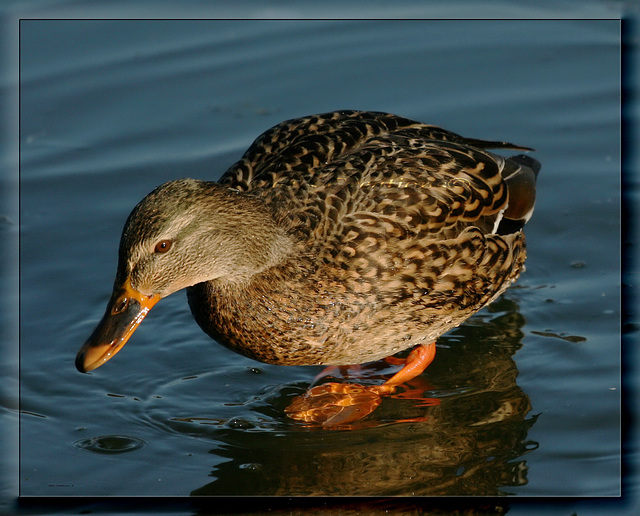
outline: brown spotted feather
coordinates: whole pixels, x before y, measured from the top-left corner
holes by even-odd
[[[354,364],[382,358],[414,345],[432,341],[496,298],[518,277],[525,260],[525,241],[521,230],[499,236],[495,231],[509,202],[509,188],[503,177],[506,163],[511,172],[523,167],[483,149],[491,147],[526,149],[506,143],[468,140],[442,129],[388,114],[345,111],[287,121],[267,131],[255,141],[242,158],[222,178],[219,183],[262,200],[296,243],[294,251],[282,263],[258,274],[245,285],[204,282],[189,289],[189,301],[197,321],[209,335],[240,353],[268,362],[293,365],[316,364]]]

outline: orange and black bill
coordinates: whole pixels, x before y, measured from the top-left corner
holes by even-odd
[[[109,302],[104,316],[79,352],[76,358],[76,367],[81,372],[88,372],[100,366],[110,359],[122,348],[149,311],[159,300],[160,296],[148,296],[134,290],[128,279],[120,289],[115,289]]]

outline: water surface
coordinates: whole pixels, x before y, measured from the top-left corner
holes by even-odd
[[[21,23],[21,167],[20,182],[21,348],[20,486],[22,495],[187,495],[192,494],[617,496],[620,491],[620,289],[619,23],[604,21],[33,21]],[[131,208],[157,184],[183,176],[216,180],[262,131],[287,118],[345,108],[386,111],[442,126],[470,137],[509,141],[536,148],[535,157],[542,162],[537,210],[526,231],[529,250],[527,272],[502,298],[438,341],[437,360],[414,382],[439,403],[424,406],[412,398],[388,398],[361,428],[325,432],[289,421],[282,412],[292,397],[304,391],[320,368],[268,366],[234,354],[207,338],[193,321],[182,292],[157,305],[116,359],[86,376],[73,368],[75,354],[103,313],[112,286],[121,228]]]

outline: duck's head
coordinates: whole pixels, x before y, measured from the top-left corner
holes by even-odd
[[[188,179],[181,179],[163,184],[148,195],[137,205],[127,219],[120,242],[118,267],[113,291],[104,316],[76,357],[76,366],[81,373],[93,370],[111,358],[121,349],[152,307],[161,299],[181,289],[206,281],[216,280],[234,283],[246,281],[253,275],[276,263],[288,250],[288,237],[275,223],[269,211],[261,201],[214,183]]]

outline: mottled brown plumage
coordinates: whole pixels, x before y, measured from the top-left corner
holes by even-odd
[[[433,341],[498,296],[517,278],[525,258],[524,235],[520,232],[505,235],[491,234],[508,202],[508,188],[501,173],[523,170],[519,164],[481,150],[479,146],[515,147],[509,144],[467,140],[435,127],[380,113],[339,112],[285,122],[264,133],[222,178],[219,183],[261,199],[272,210],[275,222],[296,238],[291,255],[278,266],[265,271],[247,284],[229,286],[211,281],[188,289],[190,307],[204,331],[236,351],[260,360],[287,365],[359,363],[379,359],[425,341]]]
[[[138,204],[124,226],[115,291],[104,320],[80,353],[77,363],[80,370],[93,369],[109,358],[86,354],[97,342],[111,342],[111,357],[125,343],[104,337],[104,328],[114,326],[133,329],[127,323],[137,312],[136,302],[148,310],[158,299],[186,287],[191,310],[202,329],[219,342],[240,353],[265,362],[284,365],[351,364],[377,360],[418,344],[430,343],[497,297],[518,277],[525,260],[525,241],[521,229],[533,210],[538,162],[523,155],[504,159],[486,148],[528,149],[506,143],[467,139],[442,129],[385,113],[341,111],[283,122],[262,134],[217,183],[183,179],[161,185]],[[126,316],[119,325],[112,322],[123,312]]]

